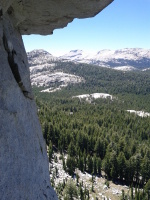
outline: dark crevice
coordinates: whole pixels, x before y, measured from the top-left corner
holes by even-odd
[[[4,10],[0,9],[0,19],[3,15],[3,11]]]
[[[20,76],[18,64],[16,63],[15,62],[14,56],[18,54],[16,52],[13,47],[13,46],[10,41],[8,41],[4,33],[3,34],[3,41],[4,47],[8,55],[8,62],[11,69],[13,75],[15,79],[18,84],[18,85],[21,89],[25,97],[30,98],[28,99],[33,99],[30,94],[26,89],[21,79],[21,76]]]
[[[47,195],[43,193],[43,194],[47,200]]]
[[[40,147],[42,155],[43,154],[43,150],[41,146]]]
[[[7,11],[8,14],[11,15],[12,15],[12,14],[14,11],[12,7],[10,6]]]

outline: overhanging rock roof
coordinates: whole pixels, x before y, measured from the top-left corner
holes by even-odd
[[[10,16],[11,14],[14,21],[14,25],[18,28],[21,34],[38,34],[47,35],[52,33],[54,29],[58,28],[62,28],[64,27],[75,18],[82,18],[93,17],[114,0],[1,0],[2,2],[0,6],[3,10],[3,14],[6,12],[8,12]]]

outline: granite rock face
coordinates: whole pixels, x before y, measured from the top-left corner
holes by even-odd
[[[80,18],[93,16],[100,11],[113,0],[63,0],[0,0],[0,199],[3,200],[55,200],[58,198],[50,185],[48,161],[45,142],[43,138],[37,115],[37,111],[32,92],[31,87],[28,62],[21,35],[34,33],[41,34],[50,34],[54,29],[66,26],[68,22],[72,21],[75,16]]]
[[[29,75],[29,71],[26,54],[20,34],[14,29],[12,24],[7,15],[6,15],[4,19],[0,21],[0,200],[19,200],[50,199],[52,200],[57,199],[56,195],[50,185],[48,163],[46,151],[46,146],[41,131],[37,115],[37,111],[35,103],[33,99]]]
[[[65,26],[75,18],[82,18],[91,17],[95,15],[105,8],[108,4],[112,2],[114,0],[1,0],[2,2],[3,13],[8,12],[10,16],[13,16],[14,20],[14,24],[19,30],[21,34],[42,34],[44,35],[51,34],[53,30],[57,28],[61,28]]]

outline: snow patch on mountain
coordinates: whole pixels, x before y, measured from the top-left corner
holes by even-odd
[[[59,57],[60,60],[65,61],[71,61],[77,63],[83,63],[90,64],[92,59],[93,59],[93,56],[95,55],[87,53],[81,50],[71,50],[69,53]]]
[[[149,71],[150,69],[150,68],[146,68],[146,69],[141,70],[143,71]]]
[[[81,50],[73,50],[66,54],[58,58],[66,61],[71,61],[80,63],[84,63],[98,65],[102,67],[118,68],[118,70],[126,70],[124,71],[131,70],[139,69],[141,70],[146,68],[150,68],[150,49],[134,48],[124,48],[126,49],[115,50],[111,50],[107,49],[98,51],[96,54],[90,54],[86,53]],[[125,69],[124,68],[126,67],[123,66],[130,66]]]
[[[131,66],[117,66],[119,67],[114,67],[113,69],[121,71],[132,71],[136,70],[136,68]]]
[[[67,85],[61,85],[57,88],[52,87],[47,89],[41,90],[41,92],[54,93],[52,92],[60,91],[63,87],[67,87]]]
[[[104,99],[108,99],[113,100],[114,98],[112,95],[104,93],[95,93],[91,94],[84,94],[76,96],[71,97],[74,98],[85,99],[87,101],[91,101],[93,99],[97,99],[101,98]]]
[[[141,117],[150,117],[150,113],[142,111],[128,110],[127,109],[128,112],[133,113]]]
[[[138,60],[144,57],[146,58],[150,58],[150,50],[148,50],[140,48],[123,48],[125,49],[115,50],[102,50],[98,52],[95,56],[95,59],[101,59],[103,61],[115,59],[133,60]]]

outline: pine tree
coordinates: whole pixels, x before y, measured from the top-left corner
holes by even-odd
[[[148,155],[145,155],[142,161],[141,168],[141,172],[143,183],[148,181],[150,178],[150,159],[146,156]]]
[[[84,150],[83,157],[84,169],[84,171],[86,171],[87,163],[87,159],[86,152]]]
[[[133,197],[133,185],[131,185],[131,200],[135,199]]]
[[[62,157],[63,164],[63,168],[66,172],[66,165],[64,157]]]
[[[126,160],[123,152],[120,152],[117,158],[118,167],[118,171],[120,179],[121,179],[122,181],[125,176],[126,162]]]
[[[121,200],[124,200],[125,198],[124,190],[122,190],[122,193]]]
[[[103,160],[102,167],[105,172],[106,173],[108,178],[110,178],[110,170],[111,172],[110,168],[109,155],[106,155],[105,159]]]
[[[48,152],[49,162],[51,162],[53,151],[52,143],[51,142],[49,143]]]
[[[73,142],[71,142],[68,147],[68,154],[70,157],[74,157],[76,155],[75,144],[74,146]]]
[[[84,170],[83,159],[84,158],[80,156],[78,161],[78,165],[79,169],[83,172]]]
[[[66,185],[64,191],[64,199],[69,200],[73,200],[74,198],[78,198],[77,188],[76,187],[73,181],[71,180],[69,180]]]
[[[83,200],[84,200],[84,193],[81,185],[81,183],[79,187],[80,199]]]
[[[135,160],[135,173],[136,183],[139,184],[139,180],[141,168],[141,155],[139,154],[137,154]]]
[[[48,145],[48,138],[47,140],[48,132],[48,124],[45,122],[43,126],[43,136],[45,140],[47,145]]]
[[[150,179],[149,179],[145,186],[145,190],[147,194],[148,200],[150,200]]]
[[[96,174],[97,174],[97,159],[95,155],[94,154],[93,163],[93,173]]]
[[[69,174],[73,176],[76,166],[76,163],[74,158],[69,156],[68,155],[66,163],[67,169]]]
[[[97,166],[98,174],[101,175],[101,159],[99,157],[97,160]]]
[[[110,156],[110,160],[111,170],[110,174],[113,180],[113,181],[118,178],[118,170],[117,159],[117,155],[115,151],[113,151]]]
[[[88,155],[87,164],[89,173],[92,173],[93,171],[93,163],[92,159],[90,155]]]

